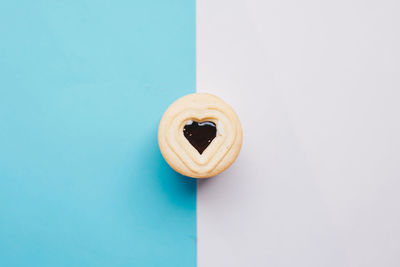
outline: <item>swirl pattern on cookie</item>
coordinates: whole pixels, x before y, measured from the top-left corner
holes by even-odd
[[[158,136],[159,147],[164,158],[172,168],[183,175],[195,178],[205,178],[217,175],[231,165],[239,154],[242,143],[242,130],[240,122],[236,114],[233,109],[219,98],[213,95],[207,94],[191,94],[183,97],[174,102],[166,111],[163,116],[159,125]],[[200,135],[191,140],[193,134]],[[213,131],[214,124],[216,129],[215,134]],[[196,147],[195,142],[202,148]],[[200,140],[203,136],[206,140]]]

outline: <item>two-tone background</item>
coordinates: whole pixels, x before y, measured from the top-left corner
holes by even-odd
[[[0,0],[0,266],[181,266],[185,267],[302,266],[396,267],[400,265],[400,36],[399,2],[390,0],[376,1],[251,0],[245,1],[210,0],[138,1],[16,1]],[[242,122],[244,133],[243,151],[234,165],[218,177],[198,182],[178,175],[164,162],[157,146],[157,126],[163,112],[175,98],[198,91],[217,94],[235,108]]]

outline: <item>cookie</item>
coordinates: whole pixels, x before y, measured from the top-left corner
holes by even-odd
[[[197,94],[189,94],[175,101],[165,112],[160,122],[158,132],[158,141],[161,152],[164,158],[171,167],[176,171],[186,176],[194,178],[206,178],[214,176],[220,173],[229,167],[236,159],[240,151],[242,143],[242,130],[240,122],[236,114],[232,108],[218,97],[210,94],[199,93]]]

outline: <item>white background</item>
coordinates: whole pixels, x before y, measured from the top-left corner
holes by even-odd
[[[198,183],[198,267],[268,266],[313,267],[337,266],[362,267],[400,267],[400,57],[400,0],[337,0],[333,1],[307,0],[197,0],[197,55],[198,91],[216,94],[235,108],[242,122],[244,133],[243,151],[234,165],[222,175]]]

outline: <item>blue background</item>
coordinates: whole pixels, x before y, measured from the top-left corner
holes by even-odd
[[[172,101],[181,96],[195,91],[195,0],[162,1],[96,1],[92,0],[66,1],[0,1],[0,266],[195,266],[196,248],[195,181],[178,175],[163,160],[157,145],[157,126],[163,112]]]

